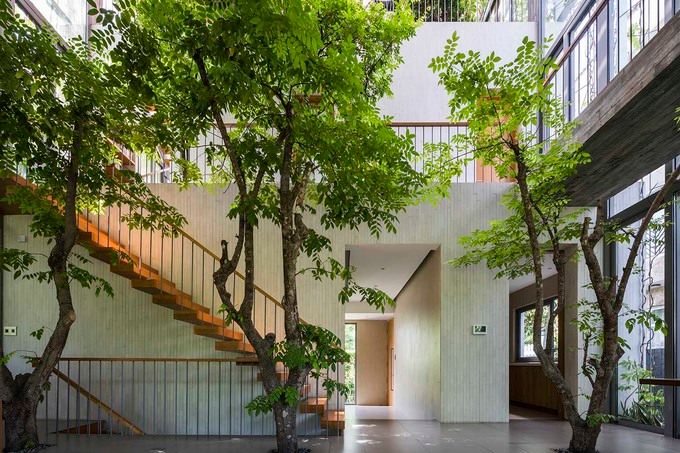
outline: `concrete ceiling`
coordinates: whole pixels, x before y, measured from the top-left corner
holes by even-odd
[[[345,320],[348,321],[378,320],[384,320],[384,321],[392,319],[395,313],[386,313],[382,314],[382,313],[377,312],[375,313],[345,313]]]
[[[356,268],[354,275],[355,281],[360,285],[366,287],[374,287],[383,291],[391,297],[395,298],[419,266],[430,251],[436,248],[437,244],[406,244],[384,245],[363,245],[347,245],[346,250],[350,252],[349,264]],[[346,306],[346,312],[356,312],[359,310],[353,310],[351,305]],[[350,302],[360,302],[360,298],[353,298]]]
[[[530,274],[519,278],[509,281],[509,287],[510,293],[514,292],[521,289],[533,284],[535,280],[534,274]],[[552,260],[551,256],[546,256],[543,265],[542,270],[542,274],[544,279],[549,277],[555,275],[556,273]]]

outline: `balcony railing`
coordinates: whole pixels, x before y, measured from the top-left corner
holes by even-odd
[[[467,123],[431,122],[395,122],[390,124],[398,135],[404,135],[408,132],[413,135],[413,144],[419,156],[411,163],[414,169],[422,171],[428,160],[433,159],[432,151],[428,150],[427,144],[443,143],[452,144],[456,135],[467,134]],[[221,162],[213,162],[207,150],[214,146],[219,146],[223,143],[216,130],[211,130],[208,134],[200,138],[198,145],[185,151],[175,152],[175,156],[189,161],[197,167],[201,175],[201,182],[208,184],[213,182],[213,168],[221,166]],[[173,159],[166,159],[143,157],[137,157],[136,167],[146,183],[166,183],[173,182],[182,177],[181,169]],[[492,174],[490,168],[479,166],[474,160],[466,163],[461,174],[453,179],[453,183],[496,182],[500,182]],[[237,127],[235,123],[227,123],[228,131]],[[466,153],[460,153],[460,159],[468,157]]]

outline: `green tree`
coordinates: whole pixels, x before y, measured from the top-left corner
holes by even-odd
[[[73,282],[111,296],[112,288],[105,279],[91,274],[80,266],[89,260],[74,251],[79,232],[78,217],[85,209],[96,210],[123,203],[148,209],[149,215],[144,217],[134,214],[125,219],[134,227],[162,228],[164,218],[181,225],[183,218],[161,200],[155,198],[137,176],[128,172],[121,172],[124,179],[108,177],[105,169],[115,161],[115,150],[108,138],[114,139],[139,151],[153,149],[152,144],[144,141],[138,127],[151,127],[155,120],[148,115],[148,104],[128,90],[106,58],[106,47],[112,43],[111,14],[103,15],[99,20],[104,26],[88,44],[77,38],[65,45],[48,29],[35,28],[14,15],[6,1],[0,10],[0,116],[0,177],[20,183],[7,192],[3,201],[34,217],[30,226],[33,236],[46,238],[53,245],[48,257],[10,248],[0,248],[0,270],[13,273],[14,278],[53,283],[59,310],[59,317],[41,355],[28,358],[35,366],[32,372],[13,376],[7,364],[13,352],[0,350],[0,388],[5,426],[5,451],[17,451],[38,445],[36,411],[49,378],[65,346],[71,325],[76,321],[75,302],[70,291]],[[45,330],[40,329],[32,334],[40,340]]]
[[[628,330],[639,324],[664,331],[664,322],[648,312],[627,309],[622,301],[646,230],[653,227],[652,218],[680,173],[680,168],[670,175],[635,232],[605,221],[603,202],[598,203],[594,225],[587,209],[571,209],[564,182],[590,159],[571,138],[575,123],[564,120],[562,99],[552,97],[552,83],[546,83],[546,75],[557,68],[553,60],[542,57],[544,49],[525,38],[514,61],[504,64],[494,53],[483,57],[478,53],[456,53],[457,38],[455,34],[446,46],[443,55],[434,59],[430,65],[451,97],[450,102],[452,117],[469,121],[469,135],[458,139],[454,146],[462,147],[473,157],[494,168],[499,177],[512,179],[515,183],[502,200],[509,214],[506,219],[493,221],[488,229],[476,231],[461,240],[467,251],[465,255],[452,261],[454,265],[466,266],[485,262],[491,268],[498,269],[498,277],[514,278],[533,273],[535,285],[535,315],[533,319],[533,347],[545,374],[559,391],[572,432],[569,451],[577,453],[594,453],[602,424],[613,417],[605,412],[605,400],[614,372],[627,344],[618,335],[619,317],[625,318]],[[556,317],[565,309],[565,264],[581,255],[589,271],[590,285],[595,295],[595,301],[582,301],[576,323],[584,338],[582,370],[592,389],[571,389],[555,362],[555,350],[543,347],[541,332],[547,329],[547,338],[553,338]],[[631,244],[629,254],[619,276],[604,276],[597,254],[602,242],[626,241]],[[546,254],[550,256],[557,272],[558,284],[557,308],[550,317],[544,316],[543,276],[542,267]],[[551,136],[540,142],[537,131],[537,115],[540,111]],[[587,393],[588,407],[582,415],[578,409],[577,398],[580,391]],[[441,145],[442,155],[446,157],[450,149]],[[570,252],[571,247],[577,247],[577,253]]]
[[[335,335],[320,327],[300,323],[296,285],[299,254],[306,253],[314,264],[307,272],[318,278],[349,279],[339,298],[344,302],[357,290],[378,309],[391,301],[380,291],[361,288],[351,282],[349,269],[330,257],[331,241],[305,224],[305,217],[318,212],[323,228],[357,228],[365,224],[373,234],[396,229],[397,213],[406,207],[424,183],[424,176],[413,171],[409,163],[414,151],[410,138],[396,136],[376,108],[377,99],[390,94],[391,71],[399,64],[399,45],[415,33],[416,24],[407,3],[399,4],[393,14],[377,3],[365,8],[356,0],[272,0],[267,2],[187,0],[165,1],[138,0],[121,3],[122,38],[116,51],[128,66],[130,80],[154,91],[156,111],[176,132],[167,146],[176,151],[195,145],[198,136],[215,128],[220,141],[208,148],[215,183],[234,183],[239,193],[228,215],[240,225],[236,242],[229,251],[227,240],[222,242],[221,264],[213,279],[229,320],[238,323],[257,352],[266,394],[247,405],[252,412],[274,412],[279,452],[297,452],[296,415],[301,385],[308,374],[319,378],[324,370],[348,359]],[[253,321],[254,283],[256,269],[254,228],[262,221],[271,221],[280,228],[282,243],[285,339],[276,339],[273,333],[257,332]],[[245,292],[240,304],[233,300],[225,283],[243,256],[245,264]],[[327,392],[346,391],[346,387],[326,377],[324,386]],[[276,363],[284,363],[290,373],[283,384],[277,378]],[[180,160],[186,177],[199,173],[192,163]],[[238,120],[238,127],[228,130],[223,119],[227,112]]]

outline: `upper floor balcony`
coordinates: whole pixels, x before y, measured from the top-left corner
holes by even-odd
[[[539,41],[548,36],[553,36],[549,53],[557,62],[560,68],[548,75],[554,95],[564,101],[567,119],[581,121],[575,137],[591,155],[593,162],[579,171],[568,187],[575,204],[593,204],[597,198],[610,196],[674,157],[680,144],[675,123],[675,110],[680,104],[680,73],[678,57],[680,50],[680,0],[491,0],[487,3],[446,0],[422,0],[412,3],[414,16],[424,21],[416,36],[402,47],[404,63],[394,74],[393,97],[380,102],[381,112],[392,117],[395,124],[412,125],[397,130],[403,132],[407,129],[416,131],[416,149],[429,141],[440,140],[440,128],[445,128],[443,135],[449,137],[452,125],[448,125],[448,97],[428,67],[430,60],[441,53],[446,41],[455,30],[460,36],[460,49],[466,51],[495,52],[506,60],[513,58],[515,50],[524,36]],[[86,0],[14,0],[17,9],[39,25],[50,24],[66,39],[75,36],[87,36],[92,25],[88,22]],[[157,160],[137,163],[139,171],[153,181],[172,181],[172,165],[162,151]],[[393,8],[396,0],[360,0],[366,3],[378,1],[388,9]],[[461,180],[467,182],[478,181],[473,167]],[[99,0],[100,6],[113,7],[111,0]],[[542,128],[543,137],[548,137],[552,131]]]

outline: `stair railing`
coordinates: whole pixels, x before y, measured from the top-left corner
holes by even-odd
[[[154,303],[173,308],[177,319],[194,324],[194,333],[217,339],[216,349],[234,352],[254,352],[240,328],[234,323],[227,325],[225,315],[218,313],[221,302],[212,282],[212,275],[219,265],[219,257],[180,228],[167,224],[167,229],[173,232],[168,236],[160,231],[136,229],[131,228],[123,219],[135,213],[144,218],[145,209],[118,204],[95,211],[85,211],[78,217],[79,242],[89,249],[92,256],[110,265],[112,271],[131,279],[132,286],[153,295]],[[272,332],[280,339],[284,337],[283,316],[278,316],[283,306],[270,294],[256,285],[256,298],[253,310],[253,320],[261,334]],[[69,383],[67,393],[73,388],[74,392],[107,413],[106,404],[101,401],[97,402],[72,384],[81,382],[80,378],[74,380],[68,370],[74,360],[65,360],[67,368],[65,376],[74,382]],[[245,279],[241,272],[235,272],[228,283],[234,302],[242,299]],[[334,413],[330,409],[331,404],[337,412],[343,407],[337,394],[335,404],[328,400],[322,409],[326,419]],[[82,362],[90,361],[127,363],[124,359],[80,359],[77,366],[80,373]],[[316,391],[307,393],[318,397],[324,393],[320,383],[310,379]],[[17,173],[13,179],[16,184],[27,185],[32,184]],[[306,430],[311,433],[319,427],[305,418]],[[161,359],[169,363],[177,361],[186,363],[187,359]],[[118,419],[111,404],[111,423]],[[339,434],[339,424],[326,420],[326,426],[336,426]],[[335,378],[340,379],[340,366],[335,369]],[[135,432],[134,428],[123,423],[123,428]],[[63,374],[63,363],[55,371]],[[230,389],[235,385],[230,381]],[[141,430],[148,432],[142,425]]]
[[[43,425],[45,441],[56,441],[56,433],[68,436],[93,435],[103,436],[126,435],[221,436],[274,436],[275,426],[272,414],[251,415],[244,407],[248,402],[265,391],[259,381],[256,357],[206,359],[186,358],[61,358],[50,379],[39,414],[47,422]],[[331,401],[310,407],[298,415],[298,431],[301,436],[326,435],[340,435],[345,426],[333,420],[344,420],[344,416],[329,408]]]

